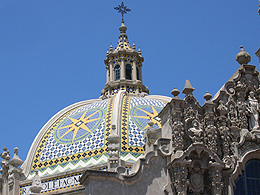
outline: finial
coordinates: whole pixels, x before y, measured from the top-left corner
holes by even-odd
[[[138,54],[142,55],[141,54],[141,50],[139,46]]]
[[[10,164],[14,166],[15,167],[21,166],[20,165],[24,162],[19,158],[18,153],[18,148],[16,148],[18,147],[14,148],[14,155],[10,162]]]
[[[171,92],[171,93],[174,97],[175,98],[181,99],[178,97],[178,96],[180,92],[175,86],[174,88]]]
[[[113,52],[113,47],[111,42],[110,47],[110,53]]]
[[[16,146],[14,149],[14,154],[18,155],[18,150],[19,150]]]
[[[242,44],[240,47],[240,51],[236,56],[236,60],[239,64],[243,65],[241,64],[247,64],[251,61],[251,57],[244,49]]]
[[[121,23],[121,27],[120,25],[119,29],[121,33],[125,33],[127,29],[127,28],[124,23],[124,19],[122,19]]]
[[[212,95],[207,91],[205,95],[204,94],[204,99],[207,101],[211,99],[212,97]]]
[[[122,1],[121,5],[118,5],[118,7],[114,7],[115,10],[118,10],[119,14],[120,12],[122,16],[122,20],[124,18],[124,14],[128,14],[126,13],[132,10],[128,8],[127,9],[127,5],[126,7]]]
[[[5,158],[6,160],[10,160],[11,156],[10,158],[10,154],[8,150],[7,153],[7,154]]]
[[[3,149],[4,151],[4,152],[0,154],[1,158],[5,159],[6,160],[10,160],[10,154],[8,150],[7,152],[7,148],[5,145]]]
[[[133,40],[133,44],[132,49],[135,50],[136,50],[136,47],[134,42]]]
[[[3,149],[6,153],[7,150],[7,147],[5,145]]]
[[[5,159],[7,155],[7,147],[5,145],[3,149],[4,151],[4,152],[0,154],[1,158]]]
[[[192,87],[191,84],[189,80],[186,80],[184,88],[182,92],[183,94],[187,95],[191,94],[192,96],[192,92],[196,89]]]

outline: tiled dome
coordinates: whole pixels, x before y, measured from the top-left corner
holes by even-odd
[[[37,169],[40,176],[45,176],[85,167],[97,169],[107,169],[108,151],[108,142],[107,138],[111,133],[112,119],[114,116],[115,107],[119,109],[119,118],[120,127],[118,127],[121,136],[120,145],[120,159],[125,162],[125,167],[130,167],[137,159],[143,155],[144,151],[143,147],[145,142],[144,139],[144,133],[147,129],[149,120],[153,120],[155,129],[161,127],[160,120],[157,115],[169,100],[167,97],[161,96],[136,97],[124,95],[121,99],[119,106],[116,100],[116,96],[103,100],[93,100],[77,103],[64,109],[58,113],[44,126],[35,139],[32,145],[26,161],[30,167],[27,167],[28,176],[27,179],[31,179],[34,175]]]

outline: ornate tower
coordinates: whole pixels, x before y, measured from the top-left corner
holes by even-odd
[[[142,63],[144,59],[141,54],[141,50],[136,51],[136,48],[134,42],[132,47],[130,46],[126,32],[127,28],[124,23],[124,21],[122,18],[122,23],[119,29],[120,33],[119,40],[116,48],[114,50],[111,43],[110,49],[107,53],[106,58],[104,61],[106,66],[107,72],[107,79],[106,84],[104,88],[101,92],[102,99],[105,99],[118,93],[119,90],[123,90],[132,95],[143,96],[148,95],[149,91],[147,87],[143,85],[142,80]]]

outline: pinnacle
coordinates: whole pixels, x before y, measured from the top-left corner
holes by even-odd
[[[139,46],[138,54],[142,55],[141,54],[141,50]]]
[[[192,92],[196,89],[192,87],[190,81],[188,80],[186,80],[184,88],[182,92],[183,93],[186,95],[187,95],[191,94],[192,96]]]
[[[110,52],[113,52],[113,47],[111,42],[110,47]]]
[[[136,47],[134,41],[133,44],[132,49],[135,50],[136,50]]]

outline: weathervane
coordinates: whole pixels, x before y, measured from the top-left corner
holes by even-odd
[[[132,10],[128,8],[127,9],[127,5],[126,7],[122,1],[121,5],[118,5],[118,7],[114,7],[115,10],[119,10],[117,11],[120,12],[122,16],[122,20],[124,18],[124,14],[128,14],[126,13]]]

